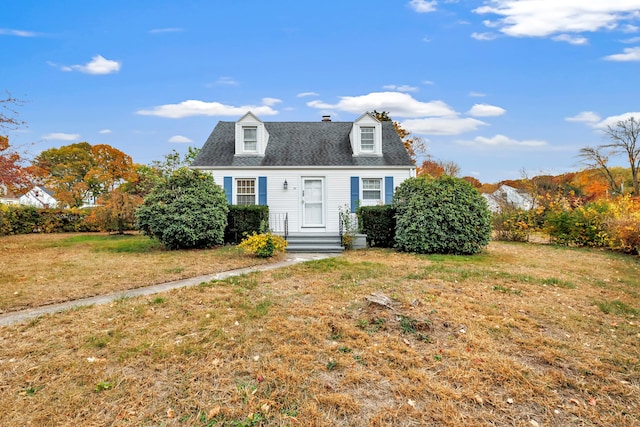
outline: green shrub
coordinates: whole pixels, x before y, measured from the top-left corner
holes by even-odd
[[[158,185],[148,194],[143,203],[136,211],[136,225],[144,234],[157,238],[166,248],[171,249],[205,248],[223,244],[224,240],[224,231],[227,225],[228,205],[225,194],[221,187],[216,184],[210,174],[185,168],[177,169],[170,177]]]
[[[545,218],[545,228],[554,244],[567,245],[597,247],[604,247],[609,246],[609,238],[606,227],[606,221],[608,206],[607,202],[594,202],[571,209],[559,209],[548,212]]]
[[[491,215],[486,201],[476,189],[464,180],[447,176],[443,176],[435,180],[423,177],[411,178],[403,182],[398,188],[394,197],[394,203],[396,207],[396,245],[401,251],[420,253],[466,254],[477,254],[489,243],[491,232]]]
[[[534,227],[535,220],[531,211],[526,211],[521,209],[512,208],[508,209],[504,209],[500,212],[493,214],[492,222],[495,240],[525,242],[529,241],[531,231]]]
[[[25,234],[37,232],[48,233],[89,231],[96,231],[95,227],[91,227],[85,220],[88,214],[88,210],[82,210],[74,208],[70,209],[52,209],[36,208],[32,206],[14,205],[0,205],[0,235]]]
[[[228,215],[228,224],[225,230],[224,239],[225,243],[237,244],[241,242],[244,237],[253,233],[261,233],[267,230],[268,226],[269,214],[268,206],[258,205],[230,205]]]
[[[367,245],[370,247],[378,247],[389,248],[394,247],[395,243],[396,216],[396,208],[392,205],[381,205],[377,206],[373,206],[359,207],[357,210],[358,220],[361,232],[367,236]]]

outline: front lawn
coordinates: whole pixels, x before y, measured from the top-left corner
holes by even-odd
[[[0,270],[0,313],[135,288],[143,286],[219,272],[269,262],[244,256],[241,251],[233,247],[206,250],[168,251],[155,241],[141,235],[130,235],[120,236],[94,233],[74,234],[33,234],[0,237],[0,254],[2,266]]]
[[[147,297],[123,299],[108,305],[83,308],[37,319],[21,325],[0,328],[0,426],[38,425],[343,426],[462,426],[640,426],[639,259],[599,251],[558,248],[552,246],[493,242],[484,253],[472,257],[408,255],[382,250],[355,251],[336,257],[214,282]]]

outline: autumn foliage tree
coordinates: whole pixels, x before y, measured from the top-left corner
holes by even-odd
[[[54,191],[56,199],[70,207],[80,207],[90,198],[97,199],[102,195],[114,190],[117,186],[135,175],[135,169],[131,157],[111,146],[102,144],[93,146],[86,142],[81,142],[57,148],[51,148],[40,153],[33,162],[40,177],[45,184]]]
[[[27,187],[31,184],[31,177],[28,169],[24,164],[22,157],[19,152],[12,147],[10,145],[8,136],[0,135],[0,195],[7,191],[18,191]],[[25,123],[16,118],[17,114],[14,108],[20,101],[12,97],[8,92],[6,97],[0,100],[0,129],[16,129]]]

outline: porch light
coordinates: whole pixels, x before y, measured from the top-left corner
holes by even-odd
[[[288,183],[286,179],[285,180],[283,184],[284,191],[285,190],[289,189],[288,188]]]

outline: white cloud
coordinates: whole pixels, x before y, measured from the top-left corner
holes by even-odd
[[[566,42],[573,45],[587,45],[589,40],[585,37],[581,36],[577,36],[566,34],[559,34],[561,35],[554,36],[553,35],[552,40],[557,41]]]
[[[136,114],[169,118],[180,118],[196,116],[241,116],[250,111],[259,116],[267,116],[279,114],[268,105],[256,106],[258,105],[234,106],[227,105],[216,102],[208,102],[197,100],[188,100],[177,104],[167,104],[154,107],[150,109],[143,109],[136,111]]]
[[[239,85],[237,81],[231,77],[225,76],[218,78],[215,83],[217,85],[227,85],[232,86]]]
[[[10,29],[6,29],[0,28],[0,35],[7,35],[21,37],[36,37],[38,34],[34,32],[21,30]]]
[[[575,116],[565,118],[566,121],[573,122],[580,122],[590,124],[594,124],[600,121],[601,119],[599,115],[591,111],[585,111],[581,112]]]
[[[121,63],[117,61],[107,59],[100,55],[95,55],[89,63],[83,65],[61,66],[60,68],[64,71],[77,71],[88,74],[99,75],[114,73],[119,71],[121,67]],[[56,66],[53,62],[48,65]]]
[[[635,25],[627,24],[622,27],[622,31],[625,33],[634,33],[639,31],[640,29],[640,27],[639,27]]]
[[[498,147],[502,148],[507,147],[541,147],[549,145],[546,141],[538,140],[516,140],[500,134],[498,134],[490,138],[479,136],[476,137],[472,140],[457,140],[456,143],[463,145],[481,147]]]
[[[169,33],[180,32],[184,31],[184,29],[175,27],[171,27],[169,28],[161,28],[149,30],[150,35],[151,34],[156,34]]]
[[[298,94],[295,96],[301,98],[304,97],[319,96],[319,94],[315,92],[303,92]]]
[[[415,92],[419,91],[419,88],[414,86],[404,85],[387,85],[383,86],[383,89],[387,90],[403,92]]]
[[[109,134],[113,132],[109,129],[103,129],[98,132],[101,134]]]
[[[634,37],[626,39],[620,40],[623,43],[630,44],[634,44],[640,42],[640,36],[638,37]]]
[[[496,39],[498,36],[497,34],[488,32],[479,33],[474,31],[471,35],[471,37],[477,40],[484,41],[488,41]]]
[[[471,91],[473,92],[469,92],[469,96],[472,97],[485,97],[486,95],[486,94],[478,92]]]
[[[429,1],[425,0],[411,0],[408,4],[410,8],[419,13],[425,13],[432,12],[436,10],[437,0],[431,0]]]
[[[484,122],[473,118],[463,118],[456,116],[448,117],[412,119],[401,122],[402,127],[415,134],[434,135],[456,135],[477,130],[481,126],[488,125]]]
[[[262,99],[263,104],[267,106],[273,106],[277,104],[282,102],[282,100],[276,98],[272,98],[266,97]]]
[[[466,113],[475,117],[486,117],[499,116],[505,114],[506,110],[500,107],[488,104],[476,104]]]
[[[180,135],[175,135],[168,139],[168,142],[173,143],[189,143],[193,142],[190,138]]]
[[[420,82],[424,85],[435,85],[435,82],[430,80],[424,80]]]
[[[412,118],[430,116],[449,116],[458,114],[453,109],[444,102],[439,100],[427,102],[418,101],[408,94],[397,92],[374,92],[366,95],[358,96],[342,96],[337,104],[329,104],[319,100],[307,102],[307,106],[319,109],[347,111],[348,112],[357,114],[375,110],[382,111],[387,111],[391,117],[408,117]]]
[[[605,56],[603,59],[611,61],[625,62],[630,61],[640,61],[640,45],[639,47],[625,48],[622,53]]]
[[[615,126],[618,122],[627,120],[632,117],[637,118],[635,119],[640,119],[640,112],[629,112],[614,116],[610,116],[605,118],[599,122],[592,125],[594,127],[600,129],[605,129],[609,126]]]
[[[603,30],[613,30],[632,17],[640,7],[640,0],[567,0],[555,1],[533,0],[484,0],[484,5],[474,9],[474,13],[497,15],[497,20],[486,20],[485,25],[498,28],[500,32],[510,36],[519,37],[546,37],[554,34],[592,32]]]
[[[80,136],[79,134],[57,133],[50,133],[43,136],[42,135],[42,139],[47,140],[55,140],[70,141],[77,140],[81,137]]]

